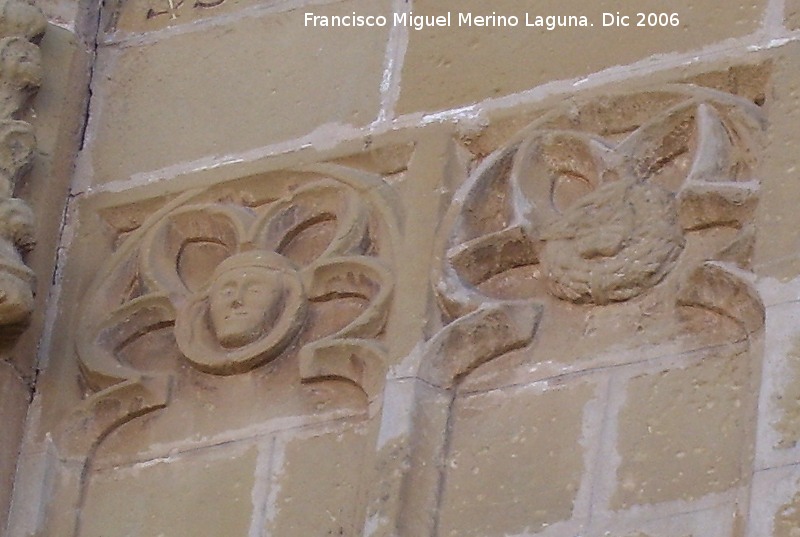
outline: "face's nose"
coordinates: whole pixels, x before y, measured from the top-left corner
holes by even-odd
[[[244,285],[237,284],[231,297],[231,307],[238,308],[244,306],[244,294],[245,290]]]

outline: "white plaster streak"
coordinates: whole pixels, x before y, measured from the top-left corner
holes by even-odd
[[[376,514],[368,517],[365,523],[364,528],[364,537],[370,537],[375,534],[378,530],[389,522],[386,518],[379,515],[380,514]]]
[[[386,444],[394,440],[411,434],[416,395],[415,380],[403,381],[392,380],[387,382],[384,392],[383,412],[377,445],[378,450],[382,449]]]
[[[759,295],[766,307],[800,301],[800,278],[795,278],[785,282],[775,278],[769,277],[759,278],[756,285]],[[793,256],[778,261],[794,261],[798,258],[794,254]]]
[[[47,22],[52,25],[68,31],[74,34],[75,32],[75,28],[74,21],[64,21],[56,19],[52,19]]]
[[[618,436],[617,431],[617,417],[626,397],[626,393],[622,392],[619,379],[611,376],[605,384],[604,409],[598,443],[596,447],[597,457],[597,462],[592,479],[589,519],[591,522],[596,512],[606,510],[610,503],[611,494],[615,488],[617,470],[621,461],[616,445]]]
[[[393,118],[389,117],[388,100],[382,103],[382,113],[387,116],[366,127],[358,127],[350,125],[327,125],[301,137],[236,153],[208,157],[192,161],[186,161],[159,169],[134,174],[130,179],[114,181],[88,189],[86,193],[107,192],[120,192],[195,172],[264,159],[268,157],[295,152],[309,147],[320,148],[329,148],[339,144],[410,127],[435,123],[467,121],[471,122],[478,121],[490,111],[502,110],[526,104],[536,104],[547,98],[570,94],[578,86],[587,89],[672,69],[678,64],[695,64],[701,61],[711,62],[724,59],[743,48],[753,51],[765,50],[781,46],[793,41],[800,41],[800,34],[777,38],[754,34],[739,40],[729,40],[690,53],[657,55],[625,66],[616,66],[579,78],[549,82],[526,91],[480,102],[462,107],[428,114],[414,113]],[[391,62],[392,76],[385,72],[382,84],[388,83],[389,92],[399,91],[399,71],[402,66],[396,55]],[[78,176],[91,176],[84,169]],[[401,43],[396,43],[398,55]],[[381,92],[388,99],[389,94]],[[91,142],[91,133],[87,139]]]
[[[601,376],[596,384],[594,397],[585,405],[583,413],[581,436],[579,443],[583,451],[584,471],[574,504],[574,517],[583,520],[590,520],[593,496],[593,490],[597,474],[598,460],[598,448],[602,444],[609,385],[609,380],[607,376]]]
[[[400,95],[400,78],[409,39],[409,29],[403,25],[397,26],[392,25],[390,29],[386,52],[383,76],[380,87],[380,94],[381,102],[379,114],[375,124],[380,124],[393,121],[395,114],[395,107]],[[405,0],[395,0],[391,16],[395,14],[410,11],[411,7]]]
[[[304,431],[309,429],[318,430],[322,427],[335,428],[352,421],[358,421],[363,419],[363,414],[344,414],[348,411],[342,411],[337,414],[333,413],[327,413],[313,416],[280,418],[238,429],[226,431],[215,435],[165,443],[155,443],[150,445],[148,449],[137,453],[134,460],[127,461],[128,465],[157,458],[178,455],[183,453],[211,448],[222,445],[262,437],[280,432]]]
[[[784,24],[785,0],[769,0],[764,15],[762,24],[764,34],[770,36],[783,33],[785,32]]]
[[[266,527],[266,516],[267,504],[269,500],[270,482],[270,477],[273,447],[275,442],[273,437],[270,437],[259,443],[258,447],[259,451],[257,459],[254,480],[254,485],[251,494],[253,509],[248,537],[265,537]]]
[[[796,328],[800,322],[800,303],[794,302],[768,307],[766,311],[765,330],[765,352],[758,408],[756,459],[755,465],[757,470],[789,464],[796,462],[800,456],[800,446],[787,447],[780,450],[781,435],[775,426],[784,412],[779,403],[780,399],[791,383],[797,382],[796,373],[790,362],[798,358],[791,353],[798,337]]]
[[[136,463],[130,467],[132,470],[137,471],[145,469],[162,464],[166,464],[174,462],[180,459],[182,457],[171,455],[170,456],[160,457],[145,461]]]
[[[428,347],[425,341],[419,341],[407,356],[403,358],[400,362],[390,367],[387,374],[387,379],[391,380],[412,377],[416,377],[421,363],[424,357],[425,352]]]
[[[44,524],[54,477],[54,463],[58,458],[49,432],[46,434],[44,442],[32,440],[31,428],[26,426],[27,436],[17,463],[17,476],[25,476],[25,479],[15,479],[7,529],[10,535],[39,535]],[[38,413],[41,406],[39,403],[36,413]]]
[[[278,479],[283,475],[284,466],[286,455],[285,451],[286,447],[285,443],[285,439],[276,439],[273,445],[269,471],[269,490],[264,515],[265,522],[264,526],[266,530],[267,525],[274,522],[281,508],[277,505],[278,501],[278,496],[281,487]]]
[[[420,121],[423,125],[435,123],[442,123],[451,121],[468,120],[477,119],[480,115],[479,107],[475,104],[459,108],[423,115]]]
[[[784,37],[782,38],[775,38],[768,41],[764,43],[751,45],[745,49],[749,52],[755,52],[767,50],[779,47],[793,41],[797,41],[797,37]]]
[[[386,62],[380,86],[380,90],[382,95],[382,108],[380,114],[386,117],[386,109],[387,107],[385,103],[386,95],[385,95],[389,90],[392,77],[392,68],[394,64],[394,60],[389,53],[387,53]]]

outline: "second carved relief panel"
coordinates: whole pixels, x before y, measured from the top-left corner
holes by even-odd
[[[700,534],[713,517],[742,517],[753,452],[756,403],[765,308],[756,289],[752,264],[760,180],[758,173],[767,122],[763,92],[735,94],[730,87],[675,84],[565,102],[481,157],[455,196],[439,233],[439,260],[432,274],[442,327],[432,340],[420,376],[450,394],[448,428],[438,445],[443,470],[436,479],[442,489],[429,525],[437,535],[491,535],[642,534],[656,518],[677,517],[655,534],[670,537]],[[679,518],[691,501],[700,514]],[[732,528],[725,522],[712,535],[727,536]],[[723,504],[729,515],[715,513]]]

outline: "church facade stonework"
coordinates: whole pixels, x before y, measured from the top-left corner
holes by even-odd
[[[0,323],[4,328],[0,383],[0,534],[12,537],[238,536],[481,537],[792,537],[798,530],[800,439],[800,173],[795,148],[800,141],[800,4],[792,0],[749,2],[733,9],[704,1],[672,5],[680,25],[658,28],[403,27],[307,28],[304,15],[432,16],[481,9],[478,0],[168,1],[83,2],[10,0],[0,4],[0,100],[5,114],[0,119],[0,238]],[[523,16],[530,2],[493,1],[497,14]],[[602,16],[576,4],[590,22]]]

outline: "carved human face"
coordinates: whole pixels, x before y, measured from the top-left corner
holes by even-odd
[[[214,282],[209,292],[209,312],[213,330],[221,345],[228,348],[239,347],[252,343],[267,331],[279,312],[282,290],[280,273],[264,267],[242,267],[225,271]]]

